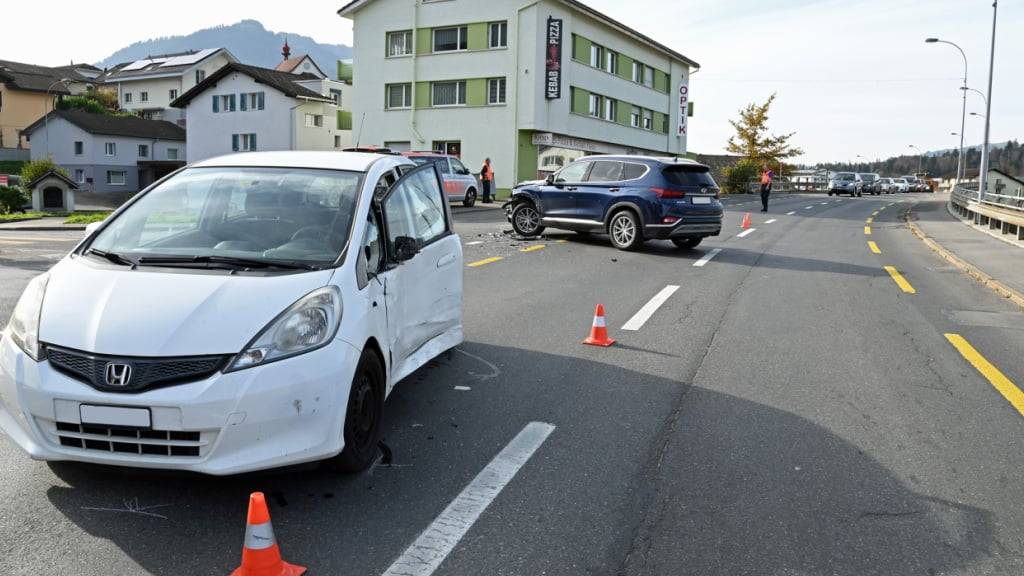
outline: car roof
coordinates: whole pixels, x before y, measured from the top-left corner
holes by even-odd
[[[687,158],[677,157],[666,157],[639,155],[593,155],[580,158],[579,160],[601,160],[624,161],[635,161],[656,162],[664,164],[671,164],[695,166],[702,166],[706,167],[705,165]]]
[[[311,151],[278,151],[274,152],[255,152],[232,154],[209,159],[192,164],[191,167],[268,167],[325,169],[364,172],[377,160],[388,158],[397,160],[402,157],[393,155],[356,152]]]

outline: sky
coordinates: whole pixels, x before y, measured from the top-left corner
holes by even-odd
[[[796,132],[793,142],[805,151],[799,162],[856,161],[859,155],[870,160],[914,153],[911,144],[925,150],[956,148],[961,122],[963,59],[953,46],[923,43],[932,35],[959,44],[968,55],[968,85],[985,92],[987,88],[992,19],[991,0],[584,0],[589,5],[677,50],[703,66],[690,80],[695,110],[688,147],[693,153],[722,153],[732,129],[729,123],[745,105],[779,94],[769,122],[773,133]],[[304,34],[322,42],[352,44],[351,22],[335,16],[343,0],[297,0],[301,5],[252,0],[180,1],[156,17],[133,2],[115,0],[87,3],[76,0],[50,0],[42,3],[5,1],[5,22],[33,22],[45,15],[59,14],[60,18],[45,18],[46,32],[29,25],[5,26],[0,38],[0,58],[47,65],[98,61],[134,41],[180,34],[250,18],[261,21],[269,30]],[[991,142],[1024,138],[1024,0],[1003,0],[999,6]],[[981,144],[985,125],[981,118],[967,117],[967,144]],[[985,112],[982,97],[970,94],[967,111]]]

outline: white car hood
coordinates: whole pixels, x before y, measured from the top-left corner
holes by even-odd
[[[327,284],[333,272],[329,270],[272,276],[252,276],[230,275],[217,271],[201,274],[191,270],[175,271],[157,268],[116,268],[91,262],[82,257],[67,257],[52,269],[44,297],[39,336],[41,342],[93,353],[126,356],[182,356],[238,353],[267,324],[302,296]]]

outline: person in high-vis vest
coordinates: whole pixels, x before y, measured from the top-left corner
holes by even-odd
[[[772,189],[774,174],[765,163],[762,169],[760,184],[760,194],[763,208],[762,208],[761,212],[767,212],[769,199]]]
[[[482,187],[483,189],[483,197],[482,202],[488,204],[492,203],[492,196],[494,176],[490,158],[486,158],[480,173]]]

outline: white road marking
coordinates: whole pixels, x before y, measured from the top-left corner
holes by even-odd
[[[463,386],[456,386],[455,385],[454,390],[459,391],[471,391],[471,387]]]
[[[813,204],[812,206],[807,206],[803,209],[808,210],[809,210],[814,208]]]
[[[695,267],[704,267],[723,250],[719,248],[715,248],[710,251],[703,257],[692,265]]]
[[[631,331],[638,331],[653,315],[679,288],[679,286],[669,285],[657,294],[634,315],[622,328],[622,330]]]
[[[552,424],[531,422],[483,469],[399,558],[384,572],[384,576],[428,576],[434,573],[491,503],[556,428]]]
[[[821,205],[824,206],[830,204],[827,202],[822,202]]]
[[[777,222],[777,219],[771,219],[767,221],[766,220],[765,224],[771,224]]]
[[[795,211],[791,211],[786,214],[787,216],[791,216],[796,214],[796,212]]]
[[[474,242],[469,242],[464,245],[468,246],[472,246],[479,245],[485,243],[482,241],[472,241]]]
[[[756,231],[756,228],[751,228],[737,235],[737,238],[744,238],[752,233]]]

